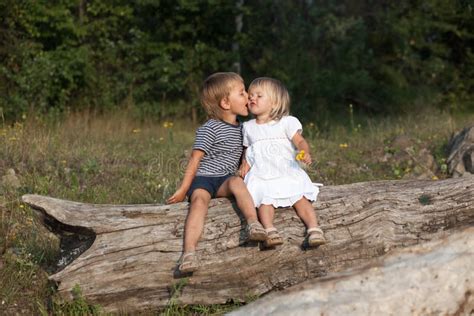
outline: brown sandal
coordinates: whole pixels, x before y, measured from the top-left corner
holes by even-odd
[[[265,241],[267,238],[267,233],[259,221],[255,221],[253,222],[248,224],[247,226],[248,236],[249,240],[256,241]]]
[[[179,261],[179,265],[178,268],[181,273],[186,273],[193,272],[197,270],[199,266],[199,264],[196,253],[194,251],[192,252],[183,253]]]
[[[322,245],[326,243],[327,242],[324,235],[323,231],[318,227],[312,227],[314,228],[310,228],[307,230],[308,244],[310,247],[314,247]]]
[[[275,227],[271,227],[266,229],[267,237],[264,243],[264,246],[269,248],[272,247],[283,244],[283,240],[281,236],[279,235],[278,231]]]

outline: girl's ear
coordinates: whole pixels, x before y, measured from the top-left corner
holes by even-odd
[[[229,110],[230,109],[230,105],[228,101],[228,98],[226,97],[222,99],[221,100],[219,104],[220,107],[225,110]]]

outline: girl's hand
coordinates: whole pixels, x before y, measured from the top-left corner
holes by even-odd
[[[172,196],[168,198],[166,202],[169,204],[172,204],[181,202],[185,200],[186,194],[186,193],[183,189],[179,188]]]
[[[245,159],[242,162],[242,163],[239,168],[238,173],[240,177],[245,178],[245,176],[248,172],[250,170],[250,166]]]
[[[300,161],[308,165],[312,163],[312,159],[310,153],[303,150],[302,150],[297,154],[296,159],[298,161]]]

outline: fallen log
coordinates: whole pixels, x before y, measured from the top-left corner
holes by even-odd
[[[231,316],[276,315],[288,316],[297,315],[350,315],[354,316],[377,315],[474,315],[474,228],[471,227],[448,237],[402,249],[383,257],[375,264],[366,267],[338,272],[316,280],[311,280],[282,291],[270,294],[230,314]]]
[[[203,235],[197,249],[203,266],[191,276],[180,276],[175,269],[181,252],[183,229],[188,203],[169,205],[96,205],[68,201],[35,195],[25,195],[22,200],[38,212],[45,225],[61,236],[76,237],[76,246],[68,250],[69,243],[63,243],[63,252],[76,251],[75,259],[49,278],[58,283],[58,292],[67,298],[72,298],[72,290],[76,284],[80,286],[84,297],[91,302],[99,304],[107,311],[130,311],[164,307],[172,300],[179,304],[219,304],[231,300],[244,300],[294,285],[310,278],[325,276],[329,273],[369,263],[394,249],[418,244],[474,224],[474,177],[463,177],[438,181],[381,181],[322,187],[318,201],[314,204],[329,243],[316,249],[304,249],[304,225],[291,209],[278,210],[274,222],[285,239],[284,245],[273,250],[262,250],[257,243],[247,243],[244,231],[245,224],[234,204],[225,199],[212,199]],[[179,285],[184,285],[178,293],[174,290]]]

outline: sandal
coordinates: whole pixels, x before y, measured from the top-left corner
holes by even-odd
[[[313,247],[325,244],[326,242],[323,231],[318,227],[312,227],[314,228],[310,228],[307,230],[308,246]]]
[[[197,270],[199,266],[199,264],[196,253],[194,251],[192,252],[183,253],[179,261],[180,263],[178,267],[179,271],[182,273],[186,273],[193,272]]]
[[[264,246],[269,248],[272,247],[283,244],[283,240],[281,236],[279,235],[278,230],[274,227],[273,227],[266,229],[267,237],[267,238],[264,243]]]
[[[256,241],[265,241],[267,238],[267,233],[259,221],[255,221],[253,222],[248,224],[247,226],[248,236],[249,240]]]

